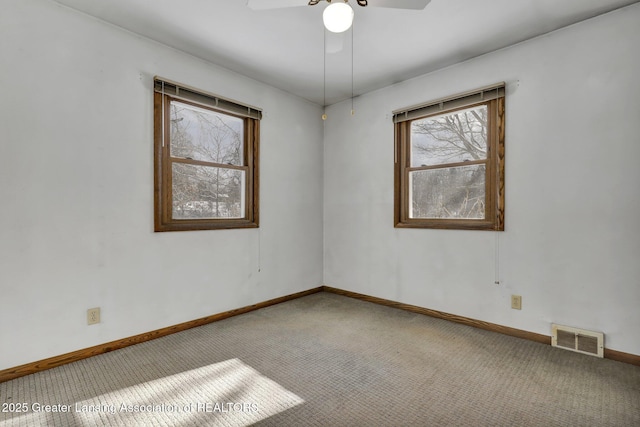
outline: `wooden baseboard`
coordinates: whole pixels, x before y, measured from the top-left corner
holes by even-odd
[[[77,361],[97,355],[102,354],[161,337],[228,318],[312,294],[323,291],[321,287],[311,289],[244,307],[186,322],[179,324],[107,343],[30,363],[0,371],[0,383]]]
[[[421,307],[326,286],[315,288],[209,316],[115,341],[80,350],[12,368],[0,371],[0,383],[98,355],[189,329],[291,300],[324,291],[421,314],[512,336],[550,345],[552,337],[526,331]],[[604,348],[604,357],[613,360],[634,365],[640,366],[640,356]]]
[[[640,366],[640,355],[633,354],[605,348],[604,351],[604,358],[605,358],[633,365]]]
[[[412,305],[344,290],[323,285],[322,290],[328,292],[400,309],[471,326],[486,330],[500,333],[541,343],[551,345],[551,337],[544,335],[482,321]],[[640,366],[640,355],[631,354],[605,348],[603,357],[613,360],[638,366]]]

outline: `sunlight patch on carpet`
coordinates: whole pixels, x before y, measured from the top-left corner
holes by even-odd
[[[303,399],[273,381],[238,359],[230,359],[225,361],[137,384],[80,401],[60,403],[57,408],[48,407],[34,408],[20,418],[20,425],[40,424],[57,419],[51,409],[65,410],[73,415],[74,425],[85,426],[118,425],[216,425],[234,427],[247,426],[303,403]],[[7,420],[9,424],[0,421],[0,426],[11,425],[12,420]],[[13,422],[19,421],[14,417]]]

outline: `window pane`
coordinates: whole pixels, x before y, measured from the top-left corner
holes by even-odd
[[[236,218],[245,218],[245,171],[223,168],[177,163],[172,164],[172,219]]]
[[[411,123],[411,167],[417,167],[486,159],[487,155],[487,107],[484,105],[443,115],[416,120]]]
[[[409,183],[410,193],[409,198],[410,218],[440,218],[463,219],[485,219],[485,174],[486,168],[484,164],[466,166],[415,171],[409,174]]]
[[[229,164],[243,166],[243,120],[239,118],[196,107],[172,100],[170,109],[171,137],[170,152],[172,157],[186,158],[223,164]]]

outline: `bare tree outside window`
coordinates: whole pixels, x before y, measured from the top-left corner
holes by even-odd
[[[171,105],[171,157],[207,162],[213,165],[190,165],[174,163],[172,176],[173,218],[178,219],[201,218],[239,218],[243,217],[244,185],[244,171],[213,166],[214,165],[229,165],[242,166],[243,119],[222,114],[174,101]]]
[[[413,121],[411,125],[411,167],[436,167],[410,172],[410,218],[460,218],[483,219],[485,215],[485,186],[486,166],[482,164],[459,166],[460,163],[467,163],[475,161],[487,161],[487,106],[480,106],[449,114]]]

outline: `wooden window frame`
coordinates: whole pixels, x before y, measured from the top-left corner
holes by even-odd
[[[504,177],[505,163],[505,147],[504,143],[505,127],[505,107],[504,84],[496,86],[480,89],[396,112],[394,117],[395,125],[394,194],[394,223],[396,228],[422,228],[445,229],[483,230],[504,231],[505,183]],[[483,161],[452,163],[437,166],[411,167],[411,126],[413,121],[449,113],[482,105],[487,105],[488,128],[487,133],[487,159]],[[409,213],[409,174],[414,171],[471,165],[486,163],[485,180],[485,214],[484,219],[431,218],[410,218]],[[487,92],[497,88],[496,95],[488,100],[481,100]],[[413,116],[409,119],[404,118],[413,111]],[[422,115],[426,111],[430,113]],[[439,111],[434,111],[434,107]]]
[[[259,228],[259,158],[260,114],[251,116],[234,113],[211,106],[220,103],[221,98],[168,81],[155,79],[154,84],[156,89],[154,93],[154,228],[156,232],[224,229]],[[241,118],[244,124],[243,165],[239,166],[218,164],[190,159],[170,157],[170,105],[172,101],[188,104],[224,115]],[[174,219],[172,201],[172,163],[201,165],[241,170],[246,173],[245,184],[244,217],[238,218]],[[185,99],[175,95],[180,93],[180,88],[186,88],[203,100],[210,99],[210,103],[193,102],[194,97]],[[159,82],[173,84],[179,88],[170,95],[159,89]],[[247,108],[255,113],[251,108],[233,104],[234,107]]]

